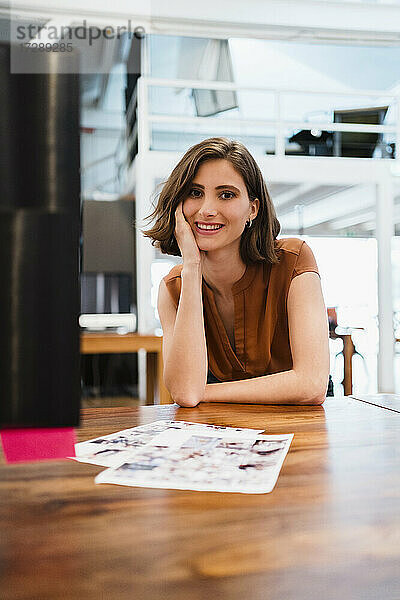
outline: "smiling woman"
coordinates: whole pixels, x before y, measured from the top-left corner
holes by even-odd
[[[292,404],[298,403],[321,404],[325,397],[329,366],[327,319],[316,262],[309,247],[298,238],[276,240],[280,227],[260,169],[247,149],[238,142],[221,138],[210,138],[190,148],[177,165],[166,182],[154,210],[148,218],[155,219],[154,228],[144,232],[163,253],[183,256],[183,264],[175,266],[160,283],[158,309],[163,330],[164,379],[173,399],[183,406],[195,406],[201,401],[241,402]]]

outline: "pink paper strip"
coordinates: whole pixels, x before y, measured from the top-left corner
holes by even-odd
[[[76,441],[74,428],[25,428],[23,429],[6,429],[1,431],[0,435],[6,460],[8,463],[31,461],[36,461],[65,458],[68,456],[75,456],[74,445]]]

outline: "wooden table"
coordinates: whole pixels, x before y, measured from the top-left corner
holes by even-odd
[[[327,399],[323,406],[306,407],[206,404],[187,410],[174,405],[133,408],[85,409],[78,439],[83,440],[154,420],[168,418],[265,429],[269,433],[295,433],[294,439],[274,491],[266,495],[245,495],[94,485],[94,477],[103,468],[66,460],[13,466],[0,465],[0,559],[1,563],[0,592],[1,600],[138,600],[315,600],[394,600],[400,598],[400,414],[352,398],[340,397]]]
[[[81,354],[88,354],[113,353],[135,353],[142,349],[146,350],[146,404],[166,404],[172,402],[169,393],[164,384],[163,379],[162,337],[151,334],[145,334],[133,333],[121,335],[114,333],[91,333],[83,332],[81,335]]]

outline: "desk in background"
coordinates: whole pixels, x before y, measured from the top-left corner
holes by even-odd
[[[146,334],[132,333],[121,335],[113,333],[89,333],[85,332],[81,334],[81,354],[120,353],[134,353],[143,348],[146,352],[146,404],[164,404],[172,402],[170,395],[164,384],[163,379],[162,338],[153,334]]]
[[[0,466],[0,555],[2,559],[1,600],[130,600],[134,598],[156,600],[214,599],[223,600],[279,600],[342,599],[385,600],[400,598],[400,496],[399,414],[349,397],[328,398],[322,406],[276,406],[221,404],[202,404],[190,410],[173,405],[124,408],[85,409],[77,438],[81,441],[162,418],[263,429],[272,434],[294,432],[294,439],[273,492],[266,495],[251,495],[95,485],[94,478],[104,467],[69,461]]]

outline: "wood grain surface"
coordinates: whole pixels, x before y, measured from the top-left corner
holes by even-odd
[[[181,491],[94,484],[94,476],[104,468],[67,460],[50,462],[0,466],[0,599],[5,600],[112,599],[207,600],[303,600],[398,600],[400,596],[400,414],[350,398],[336,396],[315,407],[204,404],[192,409],[164,406],[85,409],[78,437],[80,441],[158,419],[172,419],[265,429],[266,433],[295,433],[294,439],[273,493],[262,495]]]

